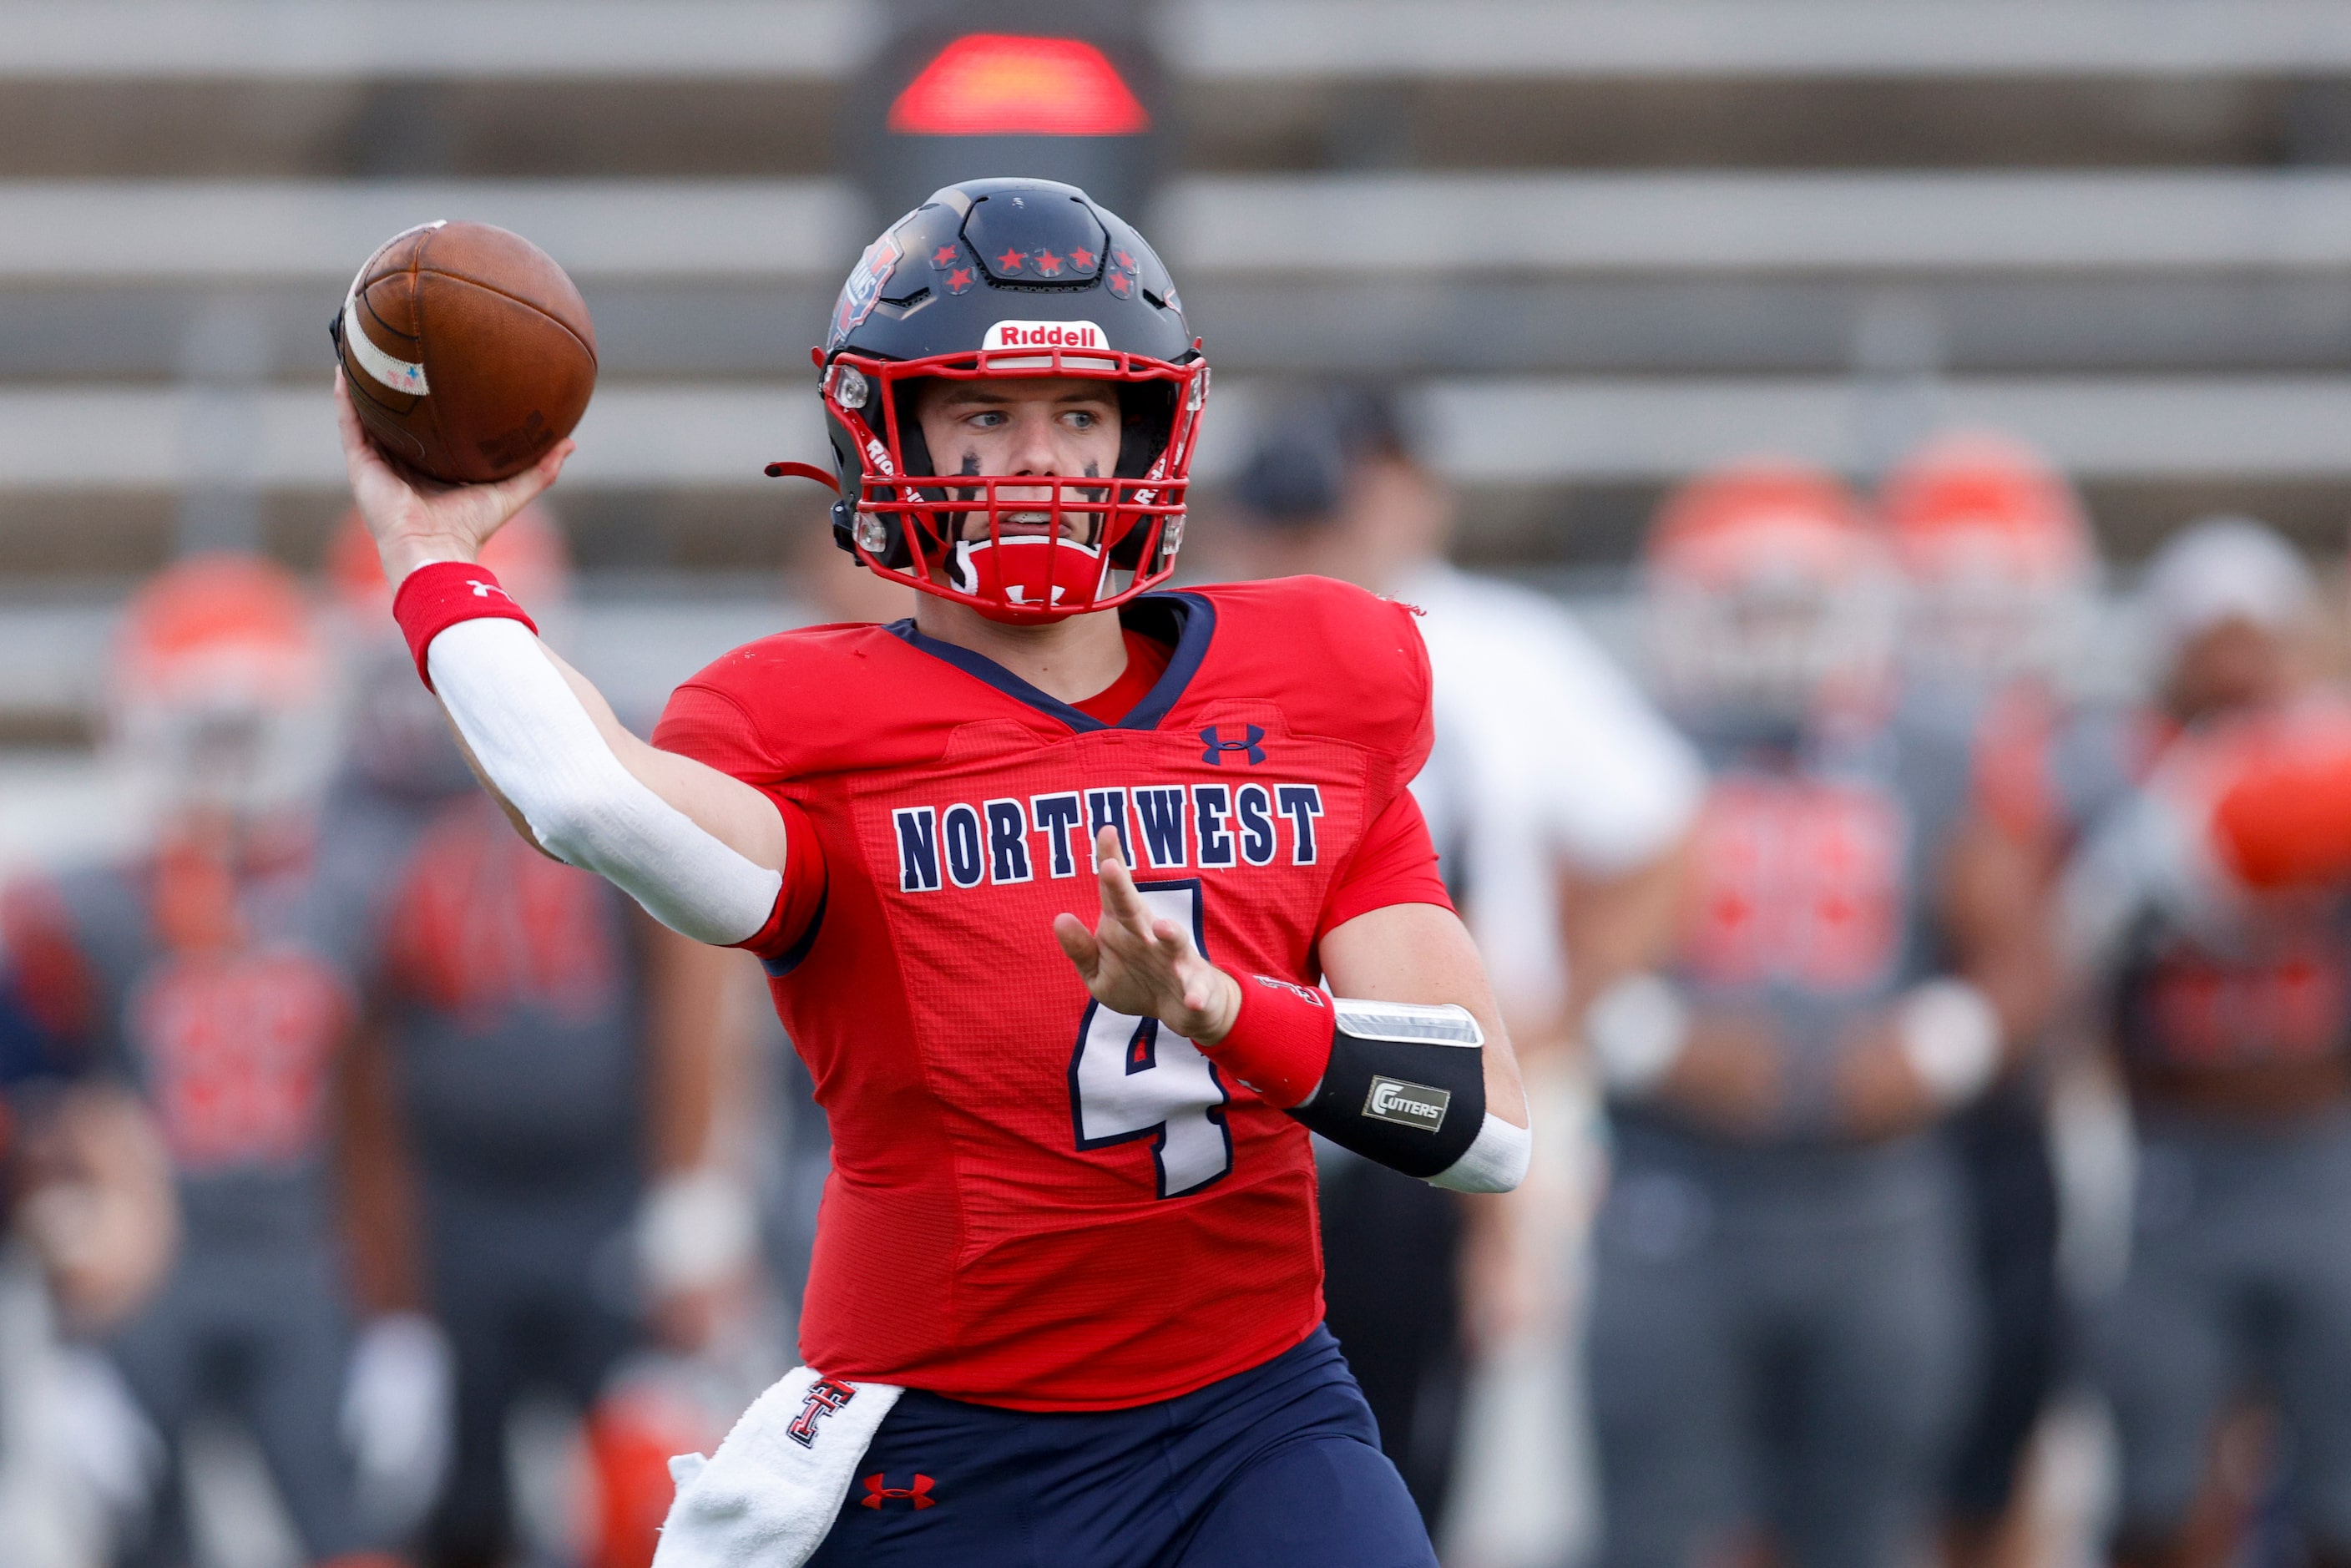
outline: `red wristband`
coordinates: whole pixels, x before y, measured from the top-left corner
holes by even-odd
[[[1288,1109],[1303,1103],[1319,1085],[1327,1069],[1335,1036],[1335,1012],[1321,991],[1258,974],[1239,977],[1241,1000],[1231,1028],[1217,1045],[1204,1049],[1208,1056],[1276,1106]]]
[[[429,690],[432,686],[426,654],[433,639],[451,625],[472,619],[504,618],[518,621],[536,633],[537,625],[498,582],[495,575],[476,563],[447,561],[426,564],[409,572],[395,594],[392,611],[404,635],[419,674]]]

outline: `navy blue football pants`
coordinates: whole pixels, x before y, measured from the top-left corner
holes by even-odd
[[[1174,1400],[1113,1412],[1027,1413],[963,1403],[910,1389],[877,1430],[833,1529],[809,1568],[910,1564],[994,1568],[1435,1568],[1436,1559],[1411,1497],[1378,1445],[1375,1425],[1333,1338],[1320,1327],[1300,1345],[1266,1364]]]

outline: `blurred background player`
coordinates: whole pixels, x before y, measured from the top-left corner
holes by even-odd
[[[2155,558],[2141,597],[2157,666],[2153,727],[2172,736],[2144,789],[2109,813],[2070,875],[2066,935],[2084,952],[2095,1022],[2128,1089],[2137,1143],[2129,1270],[2095,1317],[2094,1352],[2120,1444],[2113,1560],[2131,1566],[2227,1562],[2247,1548],[2245,1489],[2210,1485],[2220,1420],[2249,1394],[2276,1416],[2266,1468],[2291,1540],[2270,1542],[2261,1560],[2351,1563],[2351,1250],[2342,1245],[2351,1200],[2351,930],[2341,831],[2351,719],[2340,694],[2315,688],[2310,639],[2318,608],[2316,588],[2296,551],[2271,529],[2245,519],[2211,519],[2181,533]]]
[[[0,961],[0,1220],[13,1235],[0,1245],[0,1510],[12,1563],[29,1568],[84,1568],[109,1556],[120,1530],[140,1519],[159,1454],[153,1433],[110,1364],[89,1345],[150,1297],[176,1251],[178,1215],[170,1163],[152,1118],[118,1074],[87,1060],[57,1059],[57,1039],[26,1007],[28,986],[16,965]]]
[[[1419,607],[1435,683],[1437,745],[1413,788],[1429,821],[1448,889],[1485,953],[1499,1004],[1536,1076],[1559,1081],[1558,1053],[1581,999],[1624,973],[1656,961],[1671,936],[1679,855],[1703,786],[1695,757],[1567,612],[1538,594],[1447,564],[1456,505],[1445,484],[1414,458],[1395,402],[1376,390],[1350,386],[1298,398],[1262,424],[1232,492],[1231,563],[1249,577],[1311,573],[1339,578]],[[1328,1320],[1379,1419],[1384,1443],[1434,1530],[1455,1468],[1467,1349],[1494,1352],[1497,1335],[1510,1336],[1510,1375],[1522,1383],[1555,1372],[1568,1333],[1554,1312],[1523,1322],[1562,1281],[1577,1220],[1562,1211],[1510,1223],[1519,1198],[1465,1200],[1326,1146],[1320,1147]],[[1553,1154],[1562,1184],[1581,1174],[1573,1154]],[[1589,1120],[1565,1106],[1549,1123],[1566,1130]]]
[[[1906,723],[1938,731],[1973,758],[1974,789],[1953,835],[1967,847],[1946,869],[1964,875],[1946,894],[1965,904],[1974,931],[2043,933],[2057,874],[2088,818],[2128,784],[2111,714],[2078,705],[2064,685],[2069,664],[2088,645],[2098,573],[2095,546],[2079,503],[2066,481],[2032,447],[1996,432],[1951,431],[1928,441],[1896,468],[1878,493],[1878,512],[1902,576],[1901,705]],[[1986,1093],[1950,1120],[1949,1130],[1967,1200],[1982,1345],[1968,1418],[1953,1458],[1944,1496],[1948,1550],[1959,1563],[2006,1561],[2032,1549],[2015,1503],[2023,1459],[2062,1366],[2064,1311],[2058,1272],[2059,1207],[2041,1052],[2017,1051]],[[1980,959],[1995,950],[2011,960],[2006,980],[2022,1022],[2047,1017],[2058,978],[2049,943],[1974,941],[1947,927],[1943,935]]]
[[[1711,768],[1680,947],[1670,967],[1615,981],[1584,1020],[1615,1133],[1613,1182],[1596,1227],[1590,1365],[1603,1497],[1604,1563],[1681,1565],[1762,1530],[1783,1561],[1806,1567],[1893,1563],[1919,1550],[1964,1407],[1971,1328],[1959,1195],[1935,1124],[1979,1092],[2001,1065],[2003,1023],[1984,991],[1948,973],[1934,934],[1948,834],[1965,795],[1964,752],[1943,737],[1895,722],[1888,685],[1895,610],[1883,542],[1834,479],[1802,468],[1753,464],[1699,478],[1668,499],[1646,546],[1647,616],[1662,694]]]
[[[159,576],[132,601],[114,653],[109,729],[153,814],[154,847],[134,860],[18,888],[10,897],[8,946],[26,1003],[60,1051],[106,1063],[137,1086],[160,1126],[175,1176],[183,1227],[178,1258],[159,1289],[113,1336],[111,1350],[132,1392],[164,1437],[170,1472],[154,1521],[131,1558],[164,1564],[185,1559],[188,1519],[180,1464],[189,1423],[201,1413],[226,1409],[248,1426],[310,1561],[375,1561],[354,1502],[352,1470],[338,1424],[350,1339],[330,1135],[335,1082],[355,1013],[349,937],[319,873],[318,805],[332,755],[332,681],[327,650],[298,584],[279,568],[253,558],[217,556],[191,559]]]
[[[606,882],[542,856],[519,838],[472,781],[451,734],[394,631],[375,549],[355,518],[339,537],[331,565],[354,635],[361,693],[346,769],[329,819],[340,885],[365,905],[364,1005],[346,1137],[366,1245],[365,1291],[378,1319],[378,1404],[396,1421],[402,1377],[431,1375],[431,1358],[399,1349],[428,1312],[454,1354],[455,1400],[445,1478],[426,1535],[426,1561],[456,1568],[504,1563],[518,1545],[508,1438],[520,1401],[550,1393],[585,1421],[592,1505],[579,1544],[597,1568],[646,1562],[669,1492],[666,1456],[712,1441],[688,1396],[614,1375],[649,1345],[701,1351],[747,1313],[758,1221],[743,1183],[728,1166],[718,1102],[739,1095],[743,1029],[758,999],[747,962],[660,928]],[[491,568],[563,622],[569,571],[563,538],[545,512],[533,510],[511,521],[487,551]]]

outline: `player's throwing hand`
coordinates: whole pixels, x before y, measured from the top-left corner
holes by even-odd
[[[1096,999],[1113,1010],[1135,1018],[1155,1017],[1196,1044],[1210,1047],[1225,1038],[1239,1008],[1238,984],[1200,955],[1188,932],[1173,921],[1154,918],[1121,858],[1118,832],[1104,827],[1095,843],[1102,915],[1092,933],[1076,916],[1062,913],[1052,923],[1055,936]]]
[[[510,478],[489,484],[445,486],[389,461],[364,433],[340,369],[336,373],[336,407],[347,470],[357,504],[381,553],[388,580],[396,586],[416,567],[436,560],[476,560],[481,547],[505,522],[553,484],[576,444],[568,439],[557,443],[537,464]]]

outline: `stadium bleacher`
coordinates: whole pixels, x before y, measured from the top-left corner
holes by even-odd
[[[1155,12],[1179,121],[1176,173],[1151,216],[1222,373],[1203,474],[1259,382],[1301,371],[1399,372],[1424,399],[1437,459],[1468,491],[1473,555],[1525,569],[1619,562],[1659,485],[1709,457],[1772,446],[1866,473],[1931,418],[1982,418],[2026,432],[2082,476],[2110,542],[2126,555],[2188,514],[2222,502],[2256,507],[2315,539],[2350,511],[2351,11],[2306,2],[1708,0],[1677,4],[1184,0]],[[357,259],[405,223],[462,214],[526,231],[575,271],[597,315],[606,374],[565,491],[597,604],[642,599],[645,583],[734,601],[767,594],[780,528],[811,523],[816,502],[760,480],[759,462],[818,449],[802,367],[840,270],[876,218],[834,171],[845,101],[886,17],[849,0],[360,5],[7,0],[0,91],[0,595],[100,619],[126,580],[188,539],[253,538],[306,562],[341,504],[322,382],[324,321]],[[37,734],[78,698],[72,677],[7,652],[55,625],[0,615],[0,730]]]

